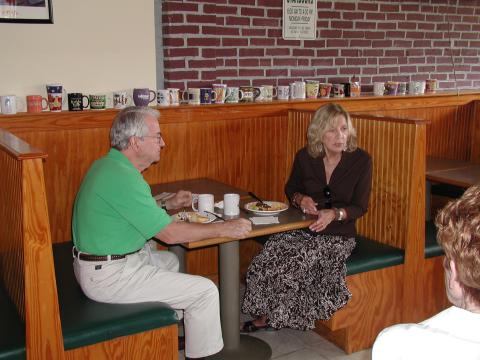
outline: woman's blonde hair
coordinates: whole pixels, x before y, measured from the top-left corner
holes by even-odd
[[[310,155],[315,158],[319,156],[323,156],[324,151],[323,142],[322,142],[324,134],[332,127],[336,125],[339,116],[343,116],[346,120],[348,130],[347,133],[347,139],[345,151],[350,152],[354,151],[357,147],[357,141],[356,132],[353,127],[349,113],[339,105],[334,103],[330,103],[319,108],[314,115],[307,129],[307,150]]]
[[[447,264],[453,259],[458,274],[458,278],[466,296],[468,297],[478,305],[480,305],[480,185],[475,185],[466,190],[461,198],[450,202],[438,213],[435,220],[435,224],[438,228],[437,237],[437,241],[442,247],[445,253]]]

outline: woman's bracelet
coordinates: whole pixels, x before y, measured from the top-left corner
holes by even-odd
[[[292,198],[292,205],[297,208],[300,208],[300,204],[298,200],[299,197],[303,197],[303,195],[301,193],[298,192],[294,193],[294,194]]]

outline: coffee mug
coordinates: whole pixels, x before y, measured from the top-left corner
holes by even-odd
[[[258,87],[254,87],[254,101],[257,102],[262,102],[266,101],[267,96],[267,92],[264,86],[256,86]]]
[[[62,106],[65,100],[65,96],[63,95],[64,91],[63,86],[59,84],[48,84],[46,85],[48,104],[51,112],[58,112],[62,110]]]
[[[374,86],[373,91],[375,96],[383,96],[385,91],[385,84],[382,82],[374,82]]]
[[[305,82],[301,81],[297,81],[290,84],[290,95],[292,99],[305,99],[306,96],[305,91]]]
[[[136,106],[147,106],[151,103],[156,100],[156,92],[147,88],[134,88],[133,93],[133,101]]]
[[[267,85],[262,85],[263,89],[264,87],[265,95],[265,101],[269,102],[274,100],[272,99],[277,96],[277,92],[275,87],[272,85]]]
[[[350,97],[351,95],[351,85],[348,81],[348,83],[343,83],[344,91],[345,98],[346,97]]]
[[[435,79],[427,79],[425,83],[426,83],[425,90],[425,92],[431,93],[435,93],[438,88],[438,81]]]
[[[398,87],[398,82],[392,81],[387,81],[385,84],[385,94],[388,95],[393,95],[393,96],[397,95]]]
[[[221,104],[223,104],[225,101],[227,84],[213,84],[212,86],[215,94],[214,98],[212,99],[212,103]]]
[[[239,194],[231,193],[224,195],[224,207],[223,214],[228,217],[238,216],[240,212],[239,206],[240,198]]]
[[[188,88],[184,93],[183,91],[182,98],[183,100],[188,102],[188,104],[195,105],[199,105],[200,103],[200,88]]]
[[[106,106],[106,95],[104,94],[99,94],[95,95],[90,95],[89,99],[90,101],[90,109],[93,110],[105,110]]]
[[[180,90],[177,88],[168,88],[167,90],[169,91],[170,95],[170,105],[177,106],[179,105],[180,94]]]
[[[311,99],[315,99],[318,97],[319,89],[319,81],[315,80],[306,80],[306,98]]]
[[[210,88],[200,88],[200,103],[203,104],[211,104],[213,99],[216,97],[216,93]]]
[[[338,84],[333,84],[333,97],[336,98],[341,98],[345,97],[345,88],[343,83],[336,83]]]
[[[130,98],[127,94],[127,92],[125,91],[117,91],[113,92],[113,107],[116,109],[124,109],[128,105]]]
[[[167,106],[171,105],[171,99],[170,90],[166,89],[159,89],[161,90],[157,90],[157,104],[160,106]]]
[[[210,194],[199,194],[198,197],[194,196],[192,200],[192,209],[200,213],[205,213],[205,211],[213,212],[214,210],[214,195]]]
[[[1,112],[4,114],[16,114],[17,110],[16,101],[16,96],[14,95],[5,95],[0,97],[0,104]]]
[[[361,86],[359,81],[352,81],[350,84],[350,96],[353,97],[359,97],[361,94]]]
[[[239,87],[228,87],[226,88],[225,97],[225,103],[237,103],[242,100],[244,95],[243,91],[240,90]]]
[[[68,96],[68,110],[71,111],[81,111],[89,106],[89,98],[81,93],[69,93]],[[83,101],[85,98],[87,101],[86,106]]]
[[[257,96],[258,98],[259,93],[258,89],[255,88],[251,86],[242,86],[241,85],[240,90],[243,94],[243,95],[241,99],[238,99],[242,102],[252,102],[254,101]]]
[[[320,98],[329,98],[331,93],[332,85],[331,83],[320,83],[319,86],[319,90]]]
[[[288,100],[290,96],[290,87],[288,86],[282,85],[277,87],[277,99],[280,100]]]
[[[405,82],[399,82],[398,85],[398,89],[397,94],[400,95],[406,95],[407,83]]]
[[[42,112],[43,110],[47,110],[48,108],[48,100],[45,98],[39,95],[28,95],[27,97],[26,95],[27,108],[27,112],[32,113]]]

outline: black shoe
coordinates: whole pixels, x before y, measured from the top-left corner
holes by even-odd
[[[255,332],[259,330],[266,330],[268,327],[268,325],[258,326],[253,323],[253,321],[247,321],[245,322],[244,322],[240,329],[240,333],[250,333]]]
[[[185,349],[185,337],[183,336],[179,336],[178,339],[178,350],[181,351]]]

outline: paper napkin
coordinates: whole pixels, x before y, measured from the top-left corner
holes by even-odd
[[[279,223],[279,221],[278,217],[272,216],[262,216],[258,217],[253,217],[249,218],[255,226],[256,225],[277,224]]]

